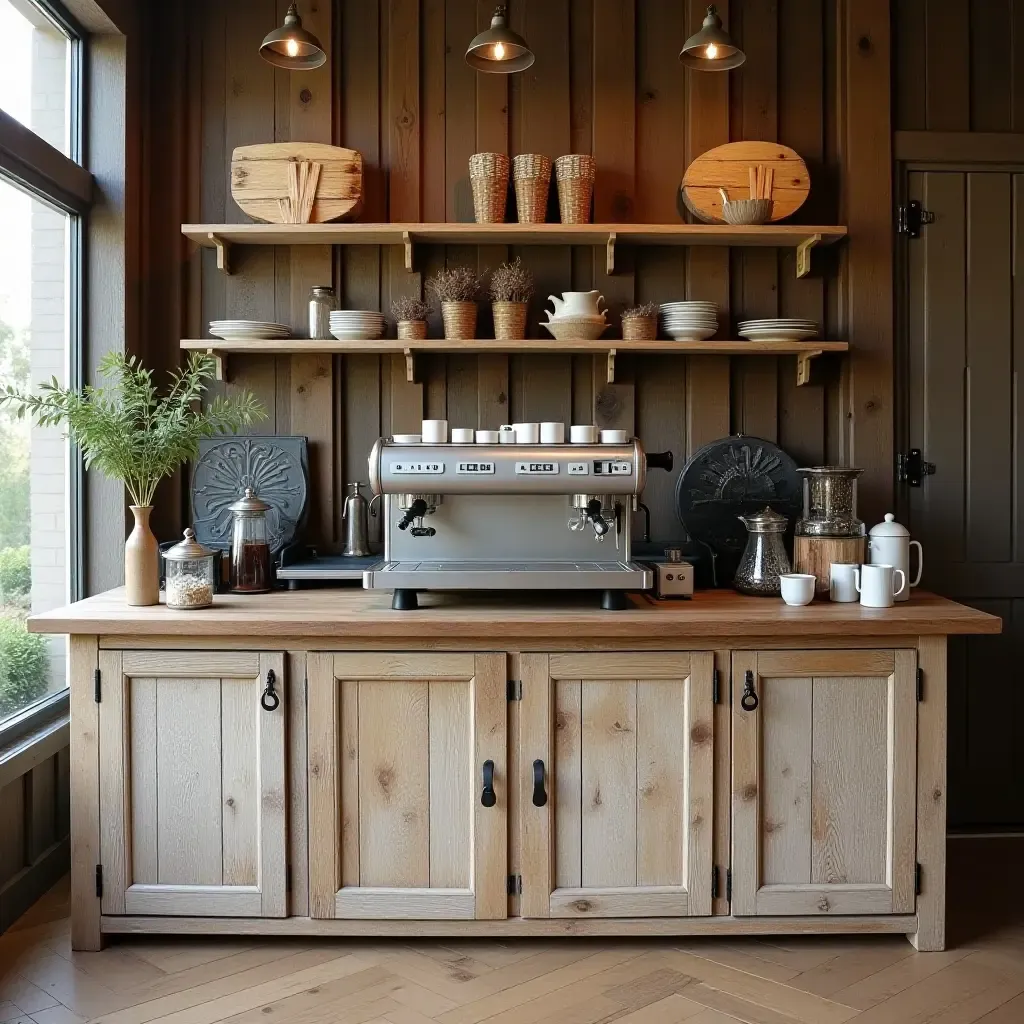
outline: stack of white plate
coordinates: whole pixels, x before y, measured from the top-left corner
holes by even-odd
[[[288,338],[291,332],[288,326],[276,323],[246,320],[215,320],[210,322],[210,333],[215,337],[228,341],[255,340],[278,340]]]
[[[815,321],[801,318],[781,319],[769,319],[742,321],[738,325],[737,331],[740,337],[752,341],[796,341],[816,338],[820,332],[819,324]]]
[[[337,340],[371,340],[379,338],[383,335],[385,323],[383,315],[377,311],[363,310],[339,310],[330,312],[330,332]]]
[[[680,301],[662,304],[660,308],[662,328],[668,336],[678,341],[701,341],[712,337],[718,331],[718,306],[715,302],[692,301]]]

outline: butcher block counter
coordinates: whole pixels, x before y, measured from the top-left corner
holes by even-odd
[[[885,611],[825,602],[799,608],[719,590],[673,604],[635,595],[625,611],[602,611],[588,598],[569,595],[423,595],[418,611],[392,611],[388,594],[342,589],[218,597],[214,608],[192,612],[127,607],[119,590],[29,619],[35,632],[70,634],[72,720],[72,918],[75,949],[98,949],[108,933],[503,936],[905,933],[920,950],[944,948],[947,635],[999,633],[1000,619],[925,593]]]

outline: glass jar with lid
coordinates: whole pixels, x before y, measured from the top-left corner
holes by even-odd
[[[265,593],[272,589],[271,565],[267,513],[272,507],[254,495],[252,488],[247,488],[243,497],[228,507],[233,516],[231,548],[231,588],[234,593]]]
[[[788,526],[788,518],[767,507],[762,511],[754,515],[738,517],[748,530],[748,541],[734,579],[734,587],[738,592],[754,596],[779,596],[781,591],[781,575],[790,572],[790,563],[784,543],[784,535]]]
[[[314,286],[311,290],[309,304],[309,339],[328,340],[332,337],[330,331],[330,315],[337,307],[337,297],[333,287],[329,286]]]
[[[194,531],[190,527],[184,531],[184,539],[164,552],[165,566],[165,586],[166,606],[173,609],[190,610],[206,608],[212,605],[215,589],[215,563],[218,553],[204,546],[196,540]]]

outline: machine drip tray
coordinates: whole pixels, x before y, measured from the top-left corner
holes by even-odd
[[[564,589],[582,590],[603,589],[641,590],[650,588],[653,582],[651,570],[637,564],[618,561],[492,561],[446,561],[412,561],[388,562],[364,574],[364,585],[369,589],[469,590],[478,589]]]

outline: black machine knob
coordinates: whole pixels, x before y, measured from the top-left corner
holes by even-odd
[[[658,453],[646,453],[646,465],[648,469],[661,469],[671,472],[674,464],[673,453],[669,451]]]
[[[403,518],[398,524],[399,529],[405,531],[415,520],[423,517],[427,512],[427,503],[422,499],[418,498],[413,501]]]

